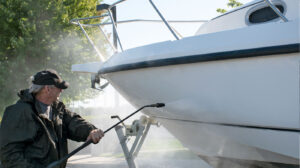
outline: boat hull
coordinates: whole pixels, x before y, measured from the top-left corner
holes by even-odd
[[[131,49],[115,54],[103,63],[89,71],[107,79],[133,106],[138,107],[159,102],[165,103],[166,107],[159,109],[144,109],[143,113],[156,118],[160,122],[187,147],[201,157],[216,158],[226,158],[230,160],[241,160],[259,162],[272,162],[287,164],[299,164],[299,138],[300,126],[299,119],[300,89],[299,18],[285,22],[273,22],[231,30],[217,32],[184,38],[180,40],[157,43]],[[80,65],[76,68],[83,73],[84,68]]]
[[[299,53],[293,53],[268,56],[204,62],[156,67],[108,73],[103,75],[127,100],[137,107],[157,102],[162,102],[166,104],[166,108],[155,110],[143,110],[145,114],[156,118],[187,147],[197,154],[213,157],[220,157],[292,164],[297,164],[299,160],[299,95],[300,57]]]

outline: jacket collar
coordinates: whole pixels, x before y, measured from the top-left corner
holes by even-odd
[[[35,109],[36,109],[37,115],[42,118],[49,119],[43,114],[42,113],[41,108],[38,102],[33,94],[29,93],[29,89],[25,89],[18,92],[18,97],[19,95],[20,99],[19,101],[28,103],[33,104]],[[59,112],[61,108],[64,108],[64,104],[62,102],[56,101],[58,102],[55,102],[51,105],[52,109],[52,113],[56,116],[58,112]]]
[[[34,96],[30,93],[29,94],[29,89],[24,89],[26,90],[22,90],[18,92],[18,97],[19,95],[20,101],[21,101],[29,103],[33,103],[35,100]]]

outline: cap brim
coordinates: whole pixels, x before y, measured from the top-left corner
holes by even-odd
[[[58,88],[63,89],[67,89],[69,85],[69,83],[64,81],[61,82],[61,83],[54,85]]]

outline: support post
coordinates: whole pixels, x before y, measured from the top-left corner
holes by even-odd
[[[112,17],[114,22],[115,22],[115,26],[117,27],[117,12],[116,14],[117,10],[116,12],[116,6],[115,6],[110,9],[112,13]],[[116,33],[117,33],[115,28],[113,25],[113,43],[115,48],[117,49],[118,48],[117,45],[117,39],[118,37]]]
[[[135,164],[134,159],[130,153],[129,151],[126,143],[127,137],[125,136],[122,128],[124,127],[122,126],[116,126],[115,129],[117,134],[122,148],[127,162],[129,167],[130,168],[136,168]]]

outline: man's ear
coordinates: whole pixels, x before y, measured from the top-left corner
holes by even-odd
[[[44,88],[43,88],[46,93],[49,93],[50,91],[50,87],[47,85],[46,84]]]

